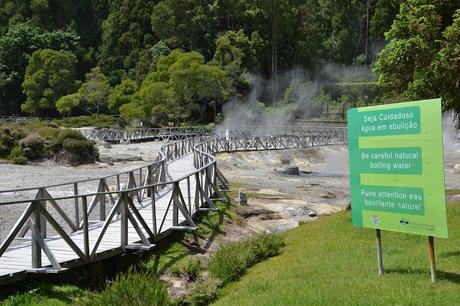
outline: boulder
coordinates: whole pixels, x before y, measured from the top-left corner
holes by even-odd
[[[283,172],[284,174],[291,175],[296,175],[296,176],[300,175],[300,172],[298,167],[294,166],[295,167],[286,167]]]

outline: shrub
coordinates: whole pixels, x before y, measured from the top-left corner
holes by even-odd
[[[171,272],[172,274],[177,276],[183,274],[188,275],[189,279],[193,280],[197,279],[199,273],[203,270],[203,266],[201,260],[196,257],[190,256],[185,258],[171,268]]]
[[[251,240],[251,246],[253,250],[254,254],[254,258],[255,262],[259,262],[264,260],[267,258],[275,256],[279,254],[280,250],[285,244],[283,237],[280,235],[263,233],[257,236]]]
[[[19,141],[19,143],[24,150],[25,156],[29,159],[33,159],[40,158],[43,154],[44,144],[44,140],[39,135],[34,133],[35,134],[31,134],[24,138]]]
[[[221,247],[212,258],[209,265],[209,271],[211,275],[219,279],[224,283],[236,280],[245,273],[246,269],[250,266],[253,261],[253,253],[247,242],[232,242]]]
[[[47,127],[41,127],[36,130],[37,133],[44,139],[48,141],[55,141],[61,131],[60,129],[53,127],[45,126]]]
[[[83,305],[99,305],[103,306],[110,305],[154,305],[158,306],[167,305],[172,305],[171,301],[166,288],[163,284],[159,282],[157,278],[151,275],[130,270],[127,274],[119,276],[101,292],[98,294],[91,295],[80,303]]]
[[[28,163],[28,159],[26,158],[23,150],[21,147],[17,146],[18,147],[14,147],[11,152],[9,157],[13,162],[14,164],[23,165],[27,164]]]
[[[201,278],[196,282],[192,286],[186,299],[187,302],[193,306],[197,306],[208,305],[214,301],[217,297],[217,293],[221,283],[220,281],[214,278],[210,277]]]
[[[71,138],[73,139],[82,140],[86,140],[86,139],[79,131],[70,129],[64,129],[62,130],[61,130],[56,140],[57,143],[62,145],[65,139]]]
[[[211,259],[209,266],[209,270],[211,275],[219,279],[224,283],[236,280],[245,273],[246,269],[258,262],[279,254],[281,247],[285,245],[282,236],[278,235],[261,234],[249,240],[229,243],[221,247]]]
[[[1,145],[10,150],[13,148],[15,142],[13,137],[9,134],[9,130],[8,129],[8,133],[4,133],[0,134],[0,145]]]
[[[69,152],[79,155],[85,155],[87,154],[92,155],[93,148],[93,144],[89,141],[70,138],[68,138],[64,140],[62,145],[63,149]]]
[[[21,128],[16,128],[18,129],[13,129],[11,132],[11,137],[12,137],[17,140],[24,138],[28,135],[28,133],[25,129]]]
[[[98,151],[96,146],[94,142],[85,138],[79,131],[69,129],[61,130],[55,141],[51,145],[54,152],[58,152],[62,149],[66,151],[81,157],[85,160],[95,160],[98,155]]]

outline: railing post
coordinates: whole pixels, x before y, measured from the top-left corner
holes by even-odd
[[[179,184],[177,181],[173,186],[173,195],[172,193],[173,201],[173,226],[177,226],[179,222],[178,221],[178,210],[177,201],[179,201],[178,196],[177,198],[177,193],[179,189]]]
[[[88,211],[87,196],[83,196],[82,199],[82,212],[83,224],[84,244],[84,252],[89,262],[90,257],[89,242],[89,228]]]
[[[161,182],[165,182],[166,180],[166,160],[164,160],[161,165]]]
[[[32,235],[31,236],[32,240],[31,247],[32,263],[32,267],[33,269],[37,269],[42,267],[42,258],[41,247],[38,241],[38,237],[35,236],[33,225],[31,228]],[[41,204],[40,201],[34,201],[33,204],[33,211],[31,215],[32,222],[33,222],[35,226],[39,231],[41,228],[41,217],[40,208]]]
[[[153,232],[156,236],[157,234],[157,223],[156,208],[155,189],[155,185],[148,189],[150,189],[150,193],[152,210],[152,218]]]
[[[41,215],[40,226],[39,228],[42,235],[45,239],[47,236],[47,221],[45,217]],[[41,207],[39,208],[47,210],[46,209],[46,202],[47,201],[43,200],[41,202],[40,200]],[[42,187],[40,190],[40,198],[43,198],[45,194],[44,190]]]
[[[191,191],[190,180],[190,176],[188,176],[187,179],[187,192],[188,202],[189,212],[192,217],[193,214],[191,202]]]
[[[105,194],[100,196],[100,221],[105,221],[106,217],[106,196]],[[101,182],[101,184],[105,186],[105,179],[102,179]],[[102,191],[104,191],[103,189]]]
[[[79,226],[80,222],[79,208],[78,193],[78,184],[76,181],[73,186],[74,196],[75,196],[74,200],[74,204],[75,218],[76,222],[75,223],[77,227]]]
[[[149,165],[147,168],[147,185],[151,185],[153,180],[152,177],[153,176],[152,165]],[[150,197],[151,195],[151,188],[148,188],[147,191],[147,196]]]
[[[194,198],[195,210],[198,211],[200,207],[200,202],[201,194],[199,190],[200,184],[199,172],[196,172],[195,175],[195,196]]]
[[[120,233],[121,241],[121,246],[124,247],[128,245],[128,209],[127,205],[128,201],[128,192],[123,192],[122,195],[122,200],[120,204],[120,221],[121,229]]]

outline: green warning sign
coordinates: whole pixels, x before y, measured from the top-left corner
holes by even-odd
[[[448,234],[446,218],[442,132],[441,99],[436,99],[387,105],[349,109],[348,114],[348,131],[350,170],[350,181],[353,225],[446,238]]]

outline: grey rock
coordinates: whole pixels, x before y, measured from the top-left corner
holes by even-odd
[[[283,173],[287,174],[288,175],[298,175],[296,176],[300,175],[299,168],[295,166],[296,167],[288,167],[284,169]]]
[[[100,155],[99,160],[99,162],[104,163],[111,165],[115,164],[114,163],[114,161],[112,157],[104,155]]]
[[[246,206],[248,204],[247,201],[247,196],[244,192],[243,193],[240,189],[238,193],[237,199],[236,199],[239,204],[239,205],[244,206]]]

